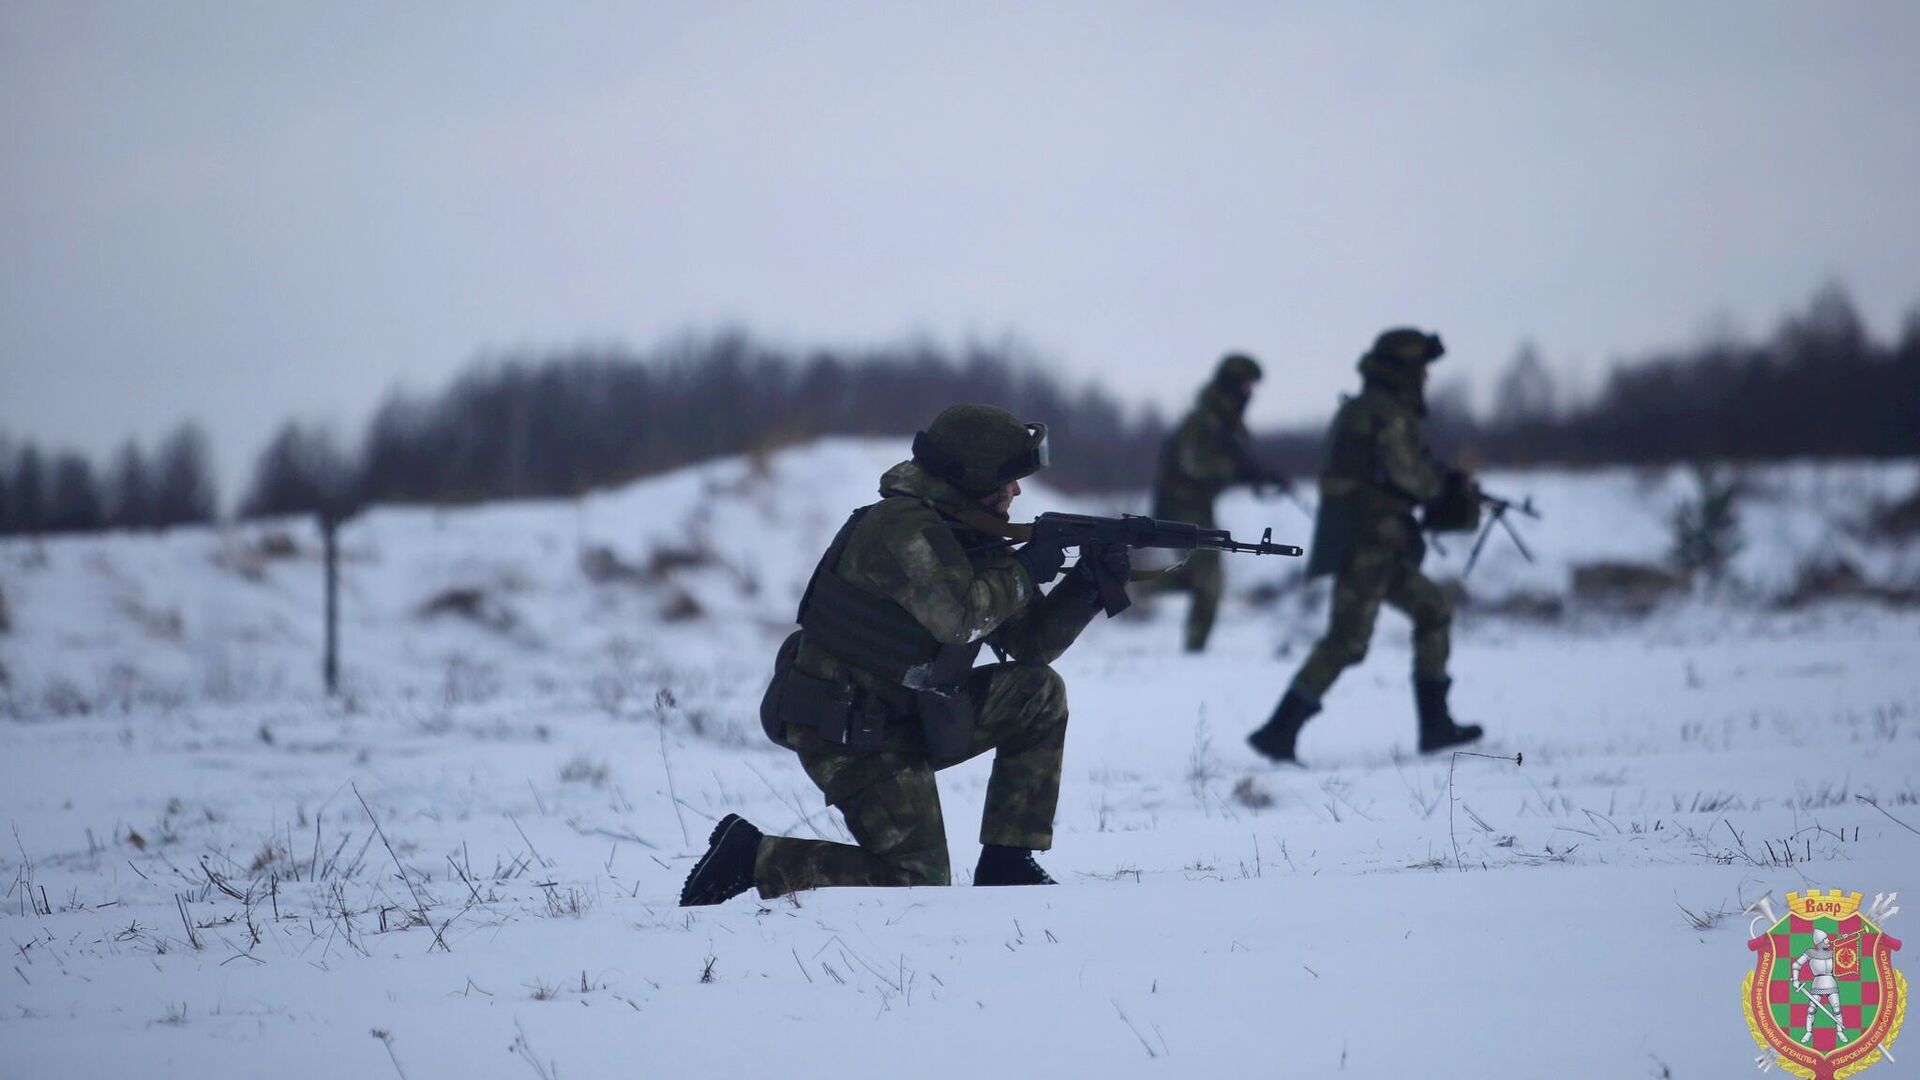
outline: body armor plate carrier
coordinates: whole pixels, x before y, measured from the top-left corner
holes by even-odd
[[[775,672],[761,706],[763,726],[770,739],[785,746],[785,729],[790,726],[813,729],[821,739],[862,753],[879,750],[887,715],[900,711],[883,702],[869,702],[863,689],[851,680],[820,679],[792,668],[801,638],[845,664],[900,689],[899,699],[919,715],[929,754],[937,759],[961,758],[971,743],[975,712],[963,685],[980,649],[979,643],[942,644],[898,603],[855,586],[833,573],[847,544],[869,506],[852,513],[819,562],[802,597],[796,617],[801,629],[788,637],[776,657]]]

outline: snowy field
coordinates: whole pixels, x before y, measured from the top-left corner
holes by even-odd
[[[1920,546],[1865,538],[1854,526],[1869,505],[1920,484],[1915,465],[1783,466],[1755,473],[1735,582],[1716,597],[1676,596],[1643,617],[1587,608],[1566,597],[1575,563],[1660,559],[1685,477],[1661,472],[1493,475],[1489,489],[1534,496],[1548,518],[1520,524],[1542,561],[1529,566],[1497,535],[1474,572],[1455,636],[1456,712],[1488,726],[1487,758],[1415,759],[1406,622],[1384,613],[1371,656],[1337,686],[1301,741],[1310,770],[1273,770],[1245,748],[1325,619],[1323,590],[1297,588],[1298,562],[1237,557],[1214,650],[1194,658],[1178,652],[1180,599],[1092,627],[1060,664],[1073,707],[1050,890],[836,890],[685,912],[675,894],[714,821],[731,809],[773,832],[845,837],[789,754],[763,742],[755,713],[772,654],[818,551],[902,448],[893,442],[831,441],[753,461],[727,460],[578,501],[370,513],[343,529],[343,699],[319,693],[320,579],[314,530],[303,522],[0,546],[10,632],[1,636],[0,881],[4,881],[0,1077],[424,1077],[1451,1075],[1716,1078],[1750,1073],[1756,1051],[1740,1012],[1749,901],[1810,888],[1920,892],[1920,608],[1860,600],[1781,606],[1803,569],[1835,555],[1887,587],[1920,584]],[[941,775],[957,881],[973,866],[985,760]],[[1309,525],[1294,507],[1238,496],[1222,513],[1235,531],[1304,544]],[[1015,511],[1140,509],[1057,497],[1034,485]],[[1553,620],[1501,613],[1513,598],[1564,600]],[[1451,542],[1427,569],[1457,575],[1467,544]]]

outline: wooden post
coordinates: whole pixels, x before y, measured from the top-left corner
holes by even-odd
[[[323,546],[325,593],[325,648],[323,668],[325,686],[328,696],[338,696],[338,556],[337,533],[339,522],[338,515],[323,510],[320,517]]]

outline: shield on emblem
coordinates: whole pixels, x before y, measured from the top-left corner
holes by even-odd
[[[1797,909],[1748,942],[1756,963],[1745,984],[1745,1009],[1751,1033],[1763,1048],[1774,1053],[1784,1071],[1814,1080],[1836,1080],[1853,1075],[1881,1059],[1880,1047],[1891,1044],[1905,1015],[1905,981],[1892,964],[1892,954],[1901,945],[1859,912],[1856,903],[1843,913],[1814,915]],[[1817,945],[1814,931],[1824,931],[1826,942]]]

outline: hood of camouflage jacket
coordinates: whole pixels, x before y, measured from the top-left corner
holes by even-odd
[[[1423,386],[1416,372],[1401,364],[1382,359],[1369,352],[1360,358],[1357,367],[1368,387],[1378,390],[1390,398],[1413,410],[1419,416],[1426,416]]]
[[[891,467],[880,479],[880,493],[883,497],[899,495],[920,499],[930,504],[937,510],[950,516],[955,516],[957,512],[985,513],[978,500],[962,491],[951,483],[934,475],[912,460],[908,460]]]

